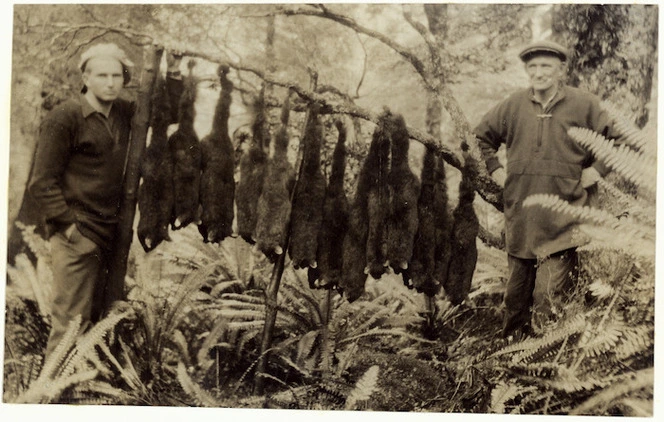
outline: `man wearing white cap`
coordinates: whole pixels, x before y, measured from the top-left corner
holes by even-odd
[[[506,245],[508,256],[509,277],[504,298],[505,314],[502,336],[530,334],[532,311],[548,316],[563,293],[573,287],[577,264],[576,248],[582,242],[574,232],[576,224],[572,218],[540,207],[523,208],[522,203],[529,195],[543,193],[556,195],[574,205],[585,206],[598,180],[609,171],[606,167],[566,134],[570,127],[582,127],[591,129],[608,137],[615,138],[608,116],[599,106],[599,99],[594,95],[563,84],[568,53],[564,47],[551,41],[541,41],[526,46],[519,55],[524,64],[531,86],[515,93],[488,112],[475,130],[490,174],[503,187]],[[501,144],[506,144],[506,169],[498,160],[496,153]]]
[[[41,125],[33,169],[28,186],[29,193],[34,197],[44,217],[51,244],[53,277],[53,292],[51,318],[52,327],[46,350],[47,358],[62,338],[70,321],[77,315],[81,314],[83,330],[102,315],[109,252],[114,239],[124,176],[124,169],[135,104],[118,97],[123,88],[130,80],[133,63],[129,60],[124,51],[114,44],[96,44],[82,54],[79,66],[84,85],[80,96],[56,106],[45,118]],[[177,102],[182,89],[179,74],[179,57],[169,56],[168,82],[173,113],[172,122],[177,119]]]

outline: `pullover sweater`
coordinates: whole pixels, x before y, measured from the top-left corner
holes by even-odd
[[[507,253],[518,258],[528,259],[541,258],[586,243],[574,230],[577,224],[573,218],[541,207],[522,207],[522,203],[529,195],[543,193],[556,195],[573,205],[582,206],[588,203],[588,191],[581,186],[581,171],[592,165],[603,177],[609,169],[601,162],[595,160],[590,152],[567,135],[569,127],[580,127],[592,129],[608,138],[617,138],[606,112],[601,109],[597,97],[579,89],[562,85],[545,109],[534,97],[532,88],[518,91],[488,112],[475,130],[490,174],[501,166],[495,154],[502,143],[506,144],[506,180],[503,194]]]
[[[123,191],[124,174],[135,103],[120,99],[114,101],[107,117],[93,108],[84,96],[80,95],[57,106],[45,117],[41,125],[33,169],[27,189],[39,206],[46,225],[48,237],[74,223],[82,234],[107,250],[111,249],[118,220],[118,213]],[[168,78],[172,114],[171,122],[177,121],[177,104],[183,87],[180,80]]]

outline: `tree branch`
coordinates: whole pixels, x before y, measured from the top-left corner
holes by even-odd
[[[297,15],[317,17],[334,21],[355,31],[355,32],[364,34],[378,40],[399,54],[414,67],[417,72],[421,75],[424,82],[428,83],[426,76],[427,71],[423,62],[412,52],[398,43],[384,35],[378,32],[358,24],[354,19],[340,14],[335,13],[324,7],[318,9],[320,10],[298,8],[296,9],[280,9],[278,13],[287,16],[299,16]]]

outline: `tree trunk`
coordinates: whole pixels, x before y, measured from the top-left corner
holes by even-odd
[[[105,312],[113,302],[124,298],[124,284],[127,267],[128,256],[133,236],[133,230],[140,176],[140,164],[146,145],[147,134],[150,120],[151,100],[152,92],[163,53],[163,48],[151,47],[144,47],[144,58],[136,109],[132,122],[131,136],[124,182],[124,194],[120,208],[116,240],[112,254],[105,297]]]

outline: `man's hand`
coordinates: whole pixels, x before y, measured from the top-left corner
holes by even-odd
[[[504,168],[503,167],[499,167],[491,173],[491,176],[496,182],[500,187],[504,188],[506,179],[506,172]]]
[[[589,167],[582,170],[581,179],[581,184],[584,189],[586,189],[594,185],[601,179],[601,175],[599,173],[594,167]]]
[[[77,228],[75,223],[72,223],[65,229],[63,233],[66,239],[71,240],[71,238],[74,232]]]

